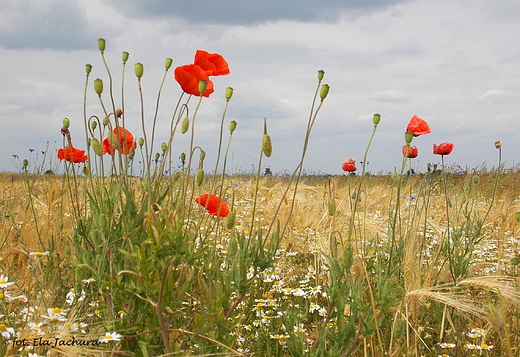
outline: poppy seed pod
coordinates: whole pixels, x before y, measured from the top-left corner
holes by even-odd
[[[495,147],[498,149],[502,148],[500,147],[502,146],[500,141],[498,140],[496,141],[495,142]]]
[[[188,117],[185,117],[183,120],[181,127],[181,133],[184,134],[188,131],[190,122]]]
[[[171,58],[166,58],[165,63],[165,70],[169,70],[171,67],[173,63],[173,59]]]
[[[199,81],[198,86],[198,90],[200,94],[202,97],[205,92],[206,91],[208,82],[205,80],[203,79]]]
[[[381,115],[377,113],[373,115],[373,122],[376,127],[379,123],[381,119]]]
[[[135,64],[135,73],[137,78],[140,79],[141,79],[144,73],[144,67],[142,63],[139,62]]]
[[[103,53],[106,47],[106,42],[104,38],[99,38],[98,41],[98,47],[101,52],[102,53]]]
[[[92,69],[92,65],[90,64],[86,64],[86,73],[89,74],[91,73]]]
[[[115,115],[117,118],[121,118],[123,114],[123,113],[122,109],[119,108],[115,110]]]
[[[103,83],[102,79],[98,78],[95,80],[94,81],[94,86],[95,92],[99,95],[97,96],[101,96],[101,95],[103,91]]]
[[[405,141],[407,145],[410,145],[411,141],[412,142],[414,135],[415,134],[411,131],[406,131],[405,134]]]
[[[164,141],[161,145],[161,149],[164,153],[167,149],[167,145]]]
[[[327,84],[323,84],[320,91],[320,96],[321,100],[324,100],[327,96],[329,92],[330,88],[331,87]]]
[[[323,70],[319,70],[318,73],[318,80],[321,81],[324,77],[325,71]]]
[[[128,61],[129,57],[129,53],[125,51],[125,52],[122,53],[122,60],[124,64]]]
[[[272,143],[269,135],[268,134],[264,134],[262,144],[262,151],[266,157],[270,157],[272,153]]]
[[[230,124],[230,132],[233,133],[236,128],[237,124],[237,122],[235,121],[231,121]]]
[[[225,97],[228,102],[232,97],[233,93],[233,91],[234,91],[232,87],[227,87],[225,93]]]
[[[196,184],[199,188],[202,184],[204,179],[204,171],[202,168],[198,170],[196,174]]]
[[[138,142],[140,147],[142,148],[144,144],[144,138],[140,138]]]
[[[230,212],[227,218],[226,223],[226,227],[227,229],[231,229],[233,228],[235,224],[236,214],[233,210],[232,212]]]
[[[63,121],[63,128],[68,129],[70,125],[70,119],[68,118],[64,118]]]

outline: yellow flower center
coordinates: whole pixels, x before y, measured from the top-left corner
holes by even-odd
[[[4,332],[7,331],[7,328],[5,324],[0,324],[0,331]]]

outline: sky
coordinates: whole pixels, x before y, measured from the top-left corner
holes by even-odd
[[[401,167],[405,128],[411,117],[417,115],[430,123],[431,133],[413,139],[420,155],[411,162],[416,171],[425,171],[427,163],[441,163],[441,157],[432,153],[432,145],[450,141],[456,146],[445,160],[446,165],[458,170],[498,166],[498,151],[494,146],[496,139],[502,142],[502,162],[509,168],[520,162],[519,120],[520,86],[520,2],[513,0],[341,0],[327,1],[299,0],[230,0],[226,1],[206,0],[128,0],[123,2],[112,0],[0,0],[0,108],[0,171],[19,171],[21,160],[27,158],[32,168],[63,170],[55,151],[64,145],[60,130],[63,118],[70,118],[74,146],[85,150],[84,110],[85,64],[93,64],[87,94],[87,116],[104,116],[98,99],[93,90],[93,79],[102,78],[105,84],[104,100],[108,101],[108,77],[97,46],[98,38],[106,38],[105,55],[113,78],[115,103],[121,103],[123,74],[120,54],[127,50],[130,54],[124,77],[124,91],[126,127],[137,137],[143,136],[139,94],[133,68],[136,62],[143,63],[145,71],[142,81],[146,132],[150,135],[166,58],[175,60],[161,91],[157,117],[154,152],[166,141],[176,104],[183,91],[173,77],[173,67],[192,63],[196,49],[220,54],[228,61],[231,74],[213,78],[216,92],[203,100],[195,121],[195,143],[207,153],[206,168],[211,171],[215,164],[220,126],[225,104],[225,87],[234,87],[234,94],[226,111],[223,140],[225,145],[229,139],[228,125],[232,119],[238,123],[229,148],[227,173],[250,172],[258,167],[264,117],[273,143],[273,155],[262,160],[262,171],[267,166],[275,173],[292,172],[300,160],[319,69],[325,71],[324,83],[330,85],[330,91],[315,121],[304,163],[305,172],[313,173],[342,174],[341,164],[347,157],[362,161],[373,128],[372,115],[379,112],[382,117],[368,154],[367,169],[373,173],[387,173]],[[172,153],[176,165],[180,154],[189,150],[189,135],[175,136]],[[190,116],[194,113],[196,100],[190,100]]]

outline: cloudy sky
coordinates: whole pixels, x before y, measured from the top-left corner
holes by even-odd
[[[305,163],[305,171],[340,174],[342,162],[349,156],[361,161],[371,133],[373,113],[381,113],[382,119],[369,154],[369,171],[385,173],[400,165],[405,126],[414,114],[428,121],[433,133],[413,139],[420,156],[412,164],[423,172],[428,162],[440,162],[440,157],[432,155],[432,144],[448,141],[455,143],[454,153],[446,157],[448,163],[471,169],[484,164],[489,168],[497,165],[498,151],[494,147],[495,140],[502,140],[503,159],[509,168],[520,161],[519,121],[520,83],[520,2],[513,0],[338,0],[331,1],[281,0],[190,0],[129,0],[124,2],[113,0],[0,0],[0,103],[1,109],[0,171],[17,171],[17,163],[13,155],[30,160],[33,167],[43,163],[42,151],[49,151],[43,166],[56,165],[55,150],[63,145],[60,130],[63,117],[70,117],[74,146],[84,149],[83,98],[86,63],[94,65],[90,81],[98,77],[108,81],[97,46],[97,39],[103,36],[107,40],[106,57],[113,75],[115,100],[121,102],[121,52],[130,52],[125,78],[125,107],[127,127],[137,137],[142,136],[137,84],[132,70],[136,61],[144,64],[145,119],[149,131],[154,116],[157,94],[164,71],[164,59],[174,58],[174,67],[191,63],[196,49],[222,54],[229,63],[231,72],[228,76],[214,77],[215,93],[203,101],[196,120],[196,143],[207,152],[207,168],[213,168],[226,86],[234,87],[234,92],[225,121],[238,121],[229,156],[230,172],[249,171],[257,165],[265,116],[273,143],[273,155],[262,163],[276,172],[292,171],[299,159],[319,68],[326,71],[324,82],[330,85],[330,93],[315,123]],[[166,141],[172,115],[182,89],[173,79],[173,67],[167,76],[161,97],[157,122],[156,142]],[[104,116],[90,83],[87,99],[88,115]],[[188,148],[188,137],[178,137],[173,148],[175,158]]]

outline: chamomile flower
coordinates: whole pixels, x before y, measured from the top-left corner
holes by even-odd
[[[3,337],[5,340],[9,339],[15,334],[15,330],[13,328],[9,327],[8,327],[4,324],[0,324],[0,333]]]
[[[1,275],[0,278],[0,288],[2,288],[4,289],[14,284],[14,282],[9,282],[8,280],[10,279],[6,276],[5,275]]]
[[[36,258],[41,258],[41,257],[49,255],[51,253],[48,251],[44,251],[46,252],[30,252],[29,254],[30,256],[34,256]]]
[[[121,337],[121,335],[115,332],[111,332],[113,333],[106,333],[104,336],[100,337],[99,341],[103,343],[107,343],[111,341],[120,341]]]

